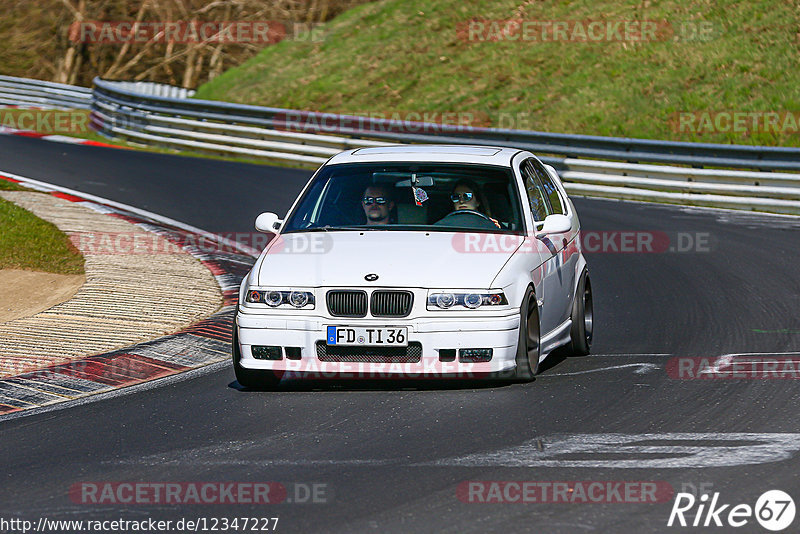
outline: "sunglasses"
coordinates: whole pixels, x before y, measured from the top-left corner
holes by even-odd
[[[452,194],[450,198],[453,203],[460,202],[458,201],[464,202],[468,202],[472,200],[475,195],[471,192],[465,192],[467,193],[456,194]]]
[[[387,203],[387,199],[384,197],[372,197],[368,196],[362,198],[362,201],[364,205],[371,205],[374,203],[379,205],[383,205]]]

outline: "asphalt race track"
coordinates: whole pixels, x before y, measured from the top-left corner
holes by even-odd
[[[652,232],[670,237],[669,247],[692,249],[647,253],[587,253],[595,294],[595,342],[592,355],[580,358],[553,357],[536,381],[524,384],[358,382],[291,384],[278,392],[240,391],[230,368],[148,390],[40,414],[0,422],[0,517],[67,519],[147,519],[279,517],[278,532],[624,532],[727,531],[731,528],[667,528],[674,497],[655,503],[464,503],[458,487],[468,481],[651,481],[670,485],[676,492],[696,487],[719,493],[720,503],[754,505],[761,494],[775,488],[800,498],[800,431],[798,381],[790,379],[678,379],[667,372],[672,358],[752,353],[751,360],[800,351],[800,270],[796,264],[800,247],[800,219],[611,201],[576,199],[584,231],[607,231]],[[0,135],[0,169],[137,206],[216,233],[250,232],[255,215],[263,211],[284,212],[310,173],[304,171],[46,142]],[[287,502],[271,505],[117,505],[73,503],[68,494],[74,483],[106,481],[137,482],[276,481],[288,488]],[[311,484],[322,484],[318,503],[300,503]],[[753,518],[737,532],[765,532]]]

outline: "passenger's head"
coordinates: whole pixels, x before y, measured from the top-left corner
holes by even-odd
[[[391,198],[389,189],[381,185],[370,185],[364,191],[362,198],[362,204],[366,217],[368,225],[378,225],[389,224],[391,212],[395,205]]]
[[[454,210],[467,210],[478,211],[487,215],[489,210],[483,194],[480,188],[474,181],[463,179],[457,182],[452,190],[451,199]]]

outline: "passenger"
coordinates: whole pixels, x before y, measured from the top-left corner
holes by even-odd
[[[395,204],[391,198],[389,190],[385,186],[379,185],[370,185],[365,190],[362,197],[362,204],[367,220],[367,225],[383,225],[390,224],[391,213],[394,208]]]

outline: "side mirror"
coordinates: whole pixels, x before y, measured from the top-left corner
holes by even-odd
[[[277,234],[283,222],[275,213],[269,212],[265,212],[258,216],[255,221],[255,229],[264,233],[272,233]]]
[[[569,232],[572,226],[570,218],[565,215],[557,214],[553,214],[545,217],[543,228],[537,231],[535,235],[536,238],[541,238],[551,234],[557,234]]]

